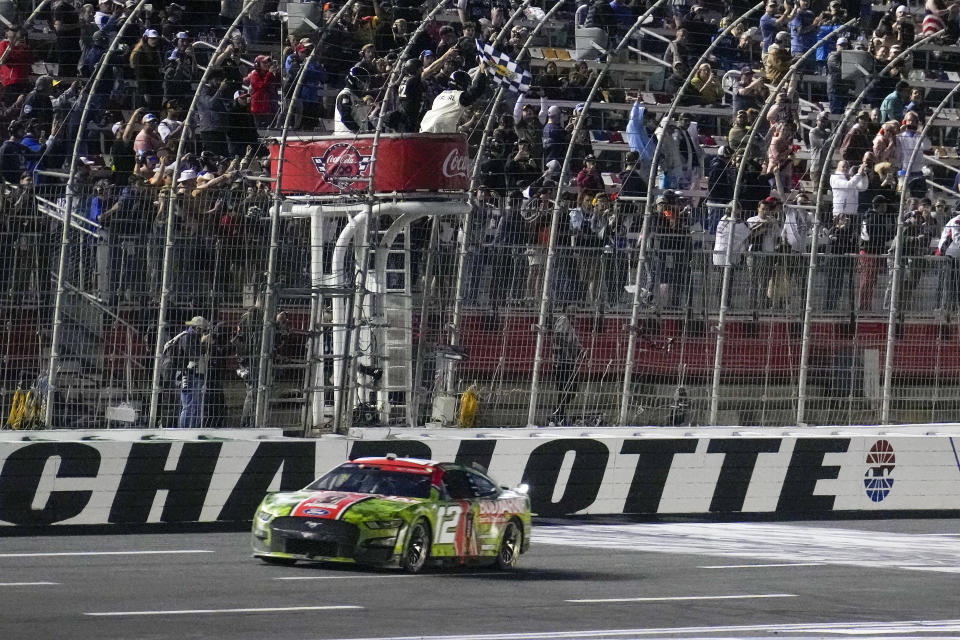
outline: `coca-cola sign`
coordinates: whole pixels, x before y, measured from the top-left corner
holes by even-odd
[[[448,178],[459,177],[466,177],[469,161],[465,154],[464,156],[458,148],[453,148],[447,155],[442,166],[442,172],[444,176]]]
[[[457,134],[386,134],[380,137],[374,164],[372,135],[352,136],[348,139],[333,136],[307,140],[301,139],[288,142],[283,154],[284,165],[281,175],[281,190],[286,193],[333,195],[365,192],[370,186],[371,179],[375,193],[432,193],[463,192],[468,188],[469,160],[465,136]],[[275,142],[271,148],[272,167],[279,161],[279,143]]]

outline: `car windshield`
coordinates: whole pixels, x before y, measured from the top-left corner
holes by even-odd
[[[431,483],[430,475],[409,472],[389,471],[373,466],[347,464],[337,468],[318,479],[305,489],[310,490],[327,490],[418,498],[429,498]]]

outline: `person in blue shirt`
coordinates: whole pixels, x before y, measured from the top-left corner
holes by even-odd
[[[780,6],[777,0],[769,0],[766,5],[765,13],[760,19],[759,26],[761,37],[762,53],[766,55],[768,47],[772,44],[777,33],[786,25],[790,18],[790,12],[778,13]]]
[[[307,60],[315,45],[307,38],[303,38],[299,42],[292,53],[287,56],[284,65],[284,80],[286,92],[291,92],[297,81],[298,74],[303,70],[304,75],[297,98],[303,102],[302,112],[303,116],[302,129],[314,129],[322,114],[322,97],[321,93],[327,81],[327,73],[318,56],[313,56],[307,64]],[[288,99],[295,98],[291,94]]]
[[[570,142],[570,135],[565,129],[563,125],[563,118],[560,106],[554,105],[548,109],[548,121],[543,130],[543,163],[545,165],[552,160],[556,160],[562,163],[565,155],[566,149]]]
[[[813,46],[816,42],[818,30],[822,21],[822,17],[816,16],[810,8],[810,0],[800,0],[791,13],[791,17],[788,24],[790,29],[791,41],[791,55],[796,56],[801,55]],[[812,67],[808,58],[808,62],[805,66],[808,70]]]

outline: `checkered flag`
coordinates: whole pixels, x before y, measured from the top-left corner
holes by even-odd
[[[497,84],[506,84],[507,88],[517,93],[526,93],[530,88],[532,80],[531,73],[505,53],[497,50],[490,44],[485,44],[477,40],[476,44],[478,53],[487,64],[487,71]]]

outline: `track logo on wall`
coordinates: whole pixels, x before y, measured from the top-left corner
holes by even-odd
[[[871,447],[866,457],[867,467],[864,478],[866,494],[873,502],[881,502],[888,496],[894,486],[894,480],[892,476],[895,466],[895,453],[891,444],[886,440],[878,440]]]
[[[336,143],[327,148],[321,156],[311,158],[315,166],[325,182],[333,185],[342,191],[352,188],[366,176],[370,162],[371,156],[362,154],[357,148],[348,143]]]

